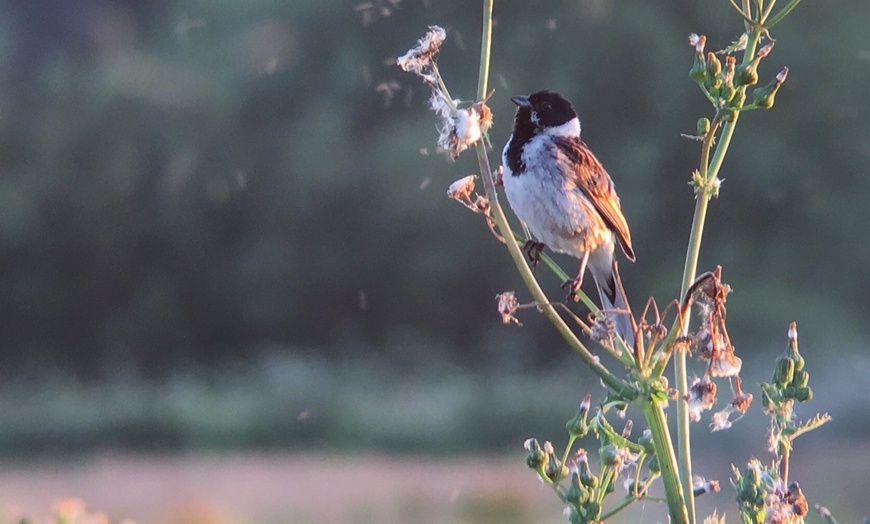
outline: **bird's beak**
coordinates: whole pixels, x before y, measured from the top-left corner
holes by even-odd
[[[511,98],[513,103],[520,107],[531,107],[531,104],[527,96],[515,96]]]

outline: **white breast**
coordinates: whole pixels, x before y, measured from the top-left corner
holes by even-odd
[[[577,187],[570,177],[564,175],[561,171],[570,169],[565,158],[555,147],[551,138],[546,135],[538,135],[525,145],[522,157],[527,172],[517,176],[512,173],[503,152],[505,194],[514,212],[527,226],[533,236],[553,250],[579,257],[585,252],[605,247],[612,253],[615,237],[592,204]]]

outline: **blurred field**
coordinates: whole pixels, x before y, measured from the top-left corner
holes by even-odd
[[[0,508],[12,507],[30,516],[46,516],[54,500],[73,496],[83,498],[91,510],[146,523],[288,522],[293,523],[563,523],[559,501],[526,469],[521,442],[530,436],[564,443],[564,424],[584,392],[602,395],[601,386],[571,359],[550,372],[497,371],[487,374],[433,362],[393,369],[377,360],[330,364],[319,359],[272,355],[246,367],[180,374],[161,384],[130,377],[110,384],[90,385],[57,375],[51,380],[7,383],[0,392]],[[817,390],[814,401],[800,410],[803,419],[818,411],[831,413],[834,422],[798,442],[791,471],[813,504],[829,505],[844,522],[858,522],[867,512],[870,445],[862,384],[867,358],[825,359],[823,353],[806,346],[805,351]],[[705,423],[697,425],[693,447],[696,474],[722,482],[722,493],[702,498],[698,515],[706,515],[716,506],[733,517],[733,491],[728,483],[731,463],[741,465],[754,456],[766,460],[766,421],[758,404],[728,432],[710,434]],[[745,387],[757,394],[757,383],[767,379],[779,347],[761,351],[745,363]],[[650,502],[633,509],[614,522],[662,522],[664,510]],[[597,446],[588,438],[581,446]]]
[[[245,522],[344,523],[381,522],[561,522],[560,509],[526,469],[520,455],[514,458],[485,458],[447,459],[399,458],[382,455],[326,455],[258,454],[157,456],[108,454],[85,459],[3,467],[0,473],[0,505],[14,507],[28,515],[43,515],[57,498],[75,496],[84,499],[92,510],[101,510],[113,518],[128,517],[140,522],[199,523]]]
[[[10,514],[46,515],[53,500],[73,496],[86,500],[89,509],[105,512],[115,521],[125,516],[141,523],[202,524],[259,522],[360,524],[365,523],[564,523],[560,505],[552,493],[541,485],[524,465],[521,451],[516,456],[447,458],[443,459],[366,454],[316,454],[144,455],[104,454],[85,459],[64,460],[25,465],[3,464],[0,468],[0,505]],[[849,454],[829,452],[804,454],[796,459],[796,472],[813,503],[829,505],[842,522],[857,521],[866,510],[866,461],[853,459],[870,453],[870,446],[865,445]],[[664,509],[655,503],[639,503],[613,522],[665,523]],[[699,500],[699,515],[707,515],[714,506],[734,518],[732,487],[722,478],[722,492]],[[713,463],[722,458],[709,456],[698,465],[705,469],[719,469]],[[838,471],[837,480],[811,475],[813,471]]]

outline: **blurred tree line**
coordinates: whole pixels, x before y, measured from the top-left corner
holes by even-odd
[[[426,109],[426,88],[392,64],[433,23],[449,29],[439,64],[455,96],[468,100],[476,86],[479,3],[434,0],[178,2],[86,1],[60,4],[36,0],[0,5],[0,354],[7,374],[51,366],[90,375],[128,366],[158,375],[182,364],[253,358],[263,351],[283,347],[337,357],[377,353],[401,363],[445,359],[464,365],[510,359],[516,366],[541,364],[564,353],[543,322],[529,314],[522,330],[500,326],[494,294],[521,286],[504,251],[480,221],[443,196],[448,183],[477,169],[470,153],[452,164],[434,150],[434,120]],[[760,72],[764,83],[786,64],[791,72],[773,111],[744,114],[723,172],[723,190],[711,213],[700,267],[722,264],[735,292],[729,300],[733,339],[739,350],[781,343],[788,321],[797,320],[805,337],[834,351],[865,345],[870,258],[868,193],[870,46],[864,29],[870,10],[866,0],[804,3],[771,35],[780,41]],[[564,92],[580,110],[585,137],[615,178],[636,244],[637,264],[622,263],[622,272],[635,306],[653,294],[662,306],[677,293],[693,201],[687,181],[698,162],[698,144],[682,138],[709,109],[687,74],[692,62],[688,33],[705,33],[709,49],[721,49],[739,36],[740,22],[724,0],[663,1],[560,0],[543,3],[499,0],[493,59],[494,160],[509,133],[513,109],[508,96],[548,88]],[[543,280],[558,295],[558,282],[548,277]]]

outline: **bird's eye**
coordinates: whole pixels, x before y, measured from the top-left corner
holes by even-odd
[[[552,108],[551,104],[548,102],[543,102],[541,106],[542,111],[550,111]]]

